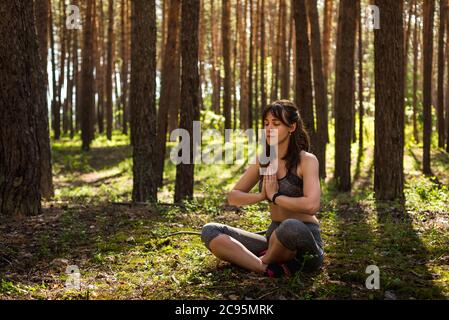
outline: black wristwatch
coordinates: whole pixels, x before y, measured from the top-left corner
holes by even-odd
[[[271,202],[275,204],[276,204],[275,201],[277,197],[281,195],[281,193],[277,192],[273,195]]]

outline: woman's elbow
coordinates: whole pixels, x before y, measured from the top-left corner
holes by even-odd
[[[315,215],[320,209],[320,202],[318,201],[314,201],[310,202],[308,207],[307,209],[307,213],[311,215]]]

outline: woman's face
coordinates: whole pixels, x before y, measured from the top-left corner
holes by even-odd
[[[287,126],[279,119],[274,116],[269,112],[264,120],[264,124],[265,134],[267,138],[267,144],[271,145],[275,144],[276,140],[274,138],[277,136],[278,145],[279,144],[287,140],[288,140],[290,132],[294,129]]]

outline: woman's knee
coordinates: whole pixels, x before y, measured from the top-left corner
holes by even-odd
[[[212,240],[221,234],[223,234],[223,225],[219,223],[208,223],[203,226],[201,233],[201,239],[205,245],[207,249],[211,250],[209,245]]]
[[[303,222],[296,219],[285,219],[279,226],[276,230],[276,236],[280,243],[290,250],[297,250],[297,243],[303,232],[308,232],[308,228]]]

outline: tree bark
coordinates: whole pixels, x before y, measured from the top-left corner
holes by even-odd
[[[404,141],[404,40],[403,13],[403,0],[376,0],[375,4],[380,8],[381,29],[375,30],[375,145],[374,168],[374,186],[376,200],[388,200],[403,199],[404,177],[403,169]]]
[[[324,14],[323,25],[323,45],[322,43],[323,51],[323,64],[324,72],[326,83],[328,82],[328,78],[330,70],[329,66],[330,56],[330,50],[332,33],[333,11],[334,13],[333,6],[333,0],[325,0]]]
[[[434,22],[435,0],[424,0],[423,11],[424,24],[423,33],[423,112],[423,174],[431,174],[430,156],[432,121],[432,76],[433,54],[433,28]]]
[[[60,136],[59,120],[59,104],[57,91],[56,68],[55,42],[54,37],[54,28],[53,9],[51,5],[49,6],[50,14],[50,40],[51,52],[52,86],[51,113],[52,117],[51,121],[54,139],[58,140]]]
[[[198,32],[200,4],[200,0],[182,1],[181,49],[182,60],[181,83],[181,100],[183,103],[181,107],[180,122],[180,127],[188,131],[189,135],[189,142],[191,147],[189,156],[190,164],[179,163],[176,168],[176,177],[174,201],[179,202],[185,199],[189,199],[193,198],[194,177],[194,156],[193,125],[193,121],[198,121],[200,117],[199,106],[199,99],[198,95],[199,91],[198,48]]]
[[[439,24],[438,47],[438,63],[437,104],[437,116],[438,138],[438,148],[444,148],[445,140],[445,130],[444,107],[444,80],[445,62],[444,58],[445,42],[446,17],[447,13],[447,0],[440,0],[439,5]]]
[[[340,4],[337,37],[336,68],[335,92],[334,94],[335,116],[335,177],[338,191],[350,191],[351,187],[351,141],[353,109],[354,100],[353,99],[355,66],[355,39],[357,20],[357,1],[351,0],[341,0]]]
[[[364,99],[363,92],[364,94],[363,78],[364,74],[363,73],[363,59],[364,53],[363,44],[362,11],[362,7],[359,2],[358,10],[359,8],[358,17],[358,89],[359,109],[358,107],[359,115],[359,126],[358,130],[359,140],[359,154],[363,154],[364,138],[363,134],[364,120]]]
[[[35,215],[41,213],[40,172],[40,158],[38,129],[39,121],[39,110],[46,110],[46,95],[45,82],[39,50],[35,26],[33,4],[16,0],[11,0],[3,3],[0,8],[0,73],[0,138],[0,215],[15,216],[22,216]]]
[[[419,28],[417,8],[417,1],[415,1],[415,9],[414,13],[415,13],[414,23],[413,46],[413,102],[412,100],[413,110],[412,120],[413,124],[413,136],[416,143],[420,142],[419,141],[417,123],[417,112],[418,99],[417,95],[418,83],[418,59],[419,37]],[[448,71],[449,74],[449,68]]]
[[[281,79],[280,83],[281,99],[285,99],[289,100],[290,99],[289,95],[290,91],[289,85],[290,81],[289,80],[290,76],[289,61],[289,46],[288,48],[289,39],[288,35],[291,33],[292,25],[290,22],[292,20],[288,20],[286,0],[281,0],[281,12],[282,10],[281,19],[281,24],[282,28],[281,35],[281,46],[280,51],[281,57]],[[289,31],[286,31],[286,25]]]
[[[60,137],[61,131],[61,115],[60,117],[61,107],[63,110],[63,123],[65,114],[62,96],[62,90],[64,85],[65,71],[66,54],[67,48],[67,35],[68,31],[65,25],[66,19],[65,4],[65,0],[60,0],[60,12],[61,10],[60,19],[60,56],[59,77],[57,89],[57,94],[58,98],[57,99],[58,103],[57,108],[56,126],[58,135],[54,137],[57,141]]]
[[[405,55],[404,64],[404,87],[405,97],[407,97],[408,93],[408,56],[410,39],[411,29],[411,24],[412,18],[411,18],[413,14],[414,2],[417,0],[412,0],[414,1],[410,1],[409,5],[407,19],[407,27],[405,31],[404,48],[404,57]]]
[[[123,111],[122,128],[122,134],[128,134],[128,97],[128,50],[129,44],[128,40],[127,23],[127,9],[126,11],[127,4],[127,0],[121,0],[121,38],[122,38],[120,50],[121,49],[122,64],[121,67],[121,82],[122,90],[121,99]]]
[[[247,22],[246,24],[247,17],[246,13],[247,3],[248,0],[240,1],[240,8],[238,8],[241,12],[239,21],[240,45],[240,109],[240,128],[244,130],[249,129],[249,119],[248,121],[249,113],[248,82],[247,71],[248,73],[247,60],[247,41],[246,34]]]
[[[211,33],[211,42],[212,60],[211,77],[213,89],[212,98],[212,109],[216,114],[220,114],[220,95],[221,91],[220,62],[219,64],[220,59],[219,55],[220,49],[220,38],[219,31],[218,27],[219,21],[214,21],[214,17],[220,12],[215,9],[215,0],[211,0],[211,23],[210,27]]]
[[[85,24],[84,28],[85,32],[83,41],[84,41],[82,56],[82,72],[81,79],[82,77],[81,90],[81,109],[82,117],[81,122],[82,150],[89,151],[91,142],[94,134],[92,129],[93,123],[93,112],[95,104],[94,87],[94,78],[93,74],[94,72],[93,49],[93,25],[94,21],[93,18],[95,5],[94,4],[95,0],[87,0],[86,16],[84,24]]]
[[[327,113],[328,108],[326,84],[323,69],[319,20],[317,5],[317,0],[307,0],[307,10],[309,21],[311,28],[311,43],[313,67],[313,72],[316,112],[316,122],[317,126],[315,150],[319,163],[319,170],[321,179],[326,177],[326,148],[328,132],[328,117]]]
[[[446,152],[448,152],[449,154],[449,40],[447,40],[446,43],[446,63],[447,73],[446,90],[446,118],[445,122],[446,134]],[[446,19],[446,28],[447,28],[446,32],[449,36],[449,19]]]
[[[265,21],[265,0],[261,0],[259,13],[260,13],[259,27],[260,29],[260,61],[261,59],[260,66],[260,90],[261,94],[260,111],[260,116],[264,109],[267,105],[267,96],[265,78]]]
[[[107,59],[106,82],[106,120],[107,126],[106,131],[107,139],[112,140],[113,111],[113,86],[112,82],[113,64],[113,46],[114,26],[113,22],[114,18],[114,4],[113,0],[109,0],[108,5],[109,3],[108,10],[109,15],[108,22],[108,29],[107,52]]]
[[[132,198],[134,202],[138,202],[153,201],[157,200],[157,185],[155,167],[155,157],[156,119],[156,109],[155,105],[156,89],[156,17],[155,0],[133,0],[132,5],[131,80],[130,97],[131,119],[131,135],[133,150],[133,185]]]
[[[296,102],[304,122],[305,127],[311,137],[311,141],[314,141],[315,131],[313,106],[311,65],[307,19],[305,0],[293,1],[293,7],[295,18],[296,42],[296,55],[297,59],[296,68],[296,88],[295,92]],[[314,145],[311,149],[315,150]]]
[[[158,132],[156,146],[158,153],[158,160],[156,163],[156,170],[158,177],[158,186],[162,186],[167,135],[168,119],[168,111],[177,107],[172,105],[180,102],[179,81],[180,83],[179,73],[176,69],[179,64],[179,43],[177,40],[179,36],[180,26],[180,16],[181,0],[171,0],[170,3],[168,18],[168,34],[166,42],[165,55],[163,62],[163,67],[162,71],[160,100],[158,116]]]
[[[47,99],[45,98],[43,105],[39,104],[36,106],[41,108],[37,109],[37,117],[38,121],[37,130],[39,148],[40,170],[40,190],[42,197],[49,199],[54,196],[54,190],[52,178],[51,148],[50,145],[49,130],[48,107]],[[44,77],[43,81],[45,94],[46,95],[48,84],[47,68],[48,46],[48,39],[49,35],[48,31],[49,19],[49,0],[37,0],[35,4],[35,10],[36,28],[39,44],[39,53],[41,61],[41,67]]]
[[[230,17],[231,7],[230,0],[222,0],[222,44],[224,67],[224,98],[223,96],[224,105],[225,129],[231,129],[231,123],[232,91],[232,81],[231,58],[230,27]]]
[[[253,102],[254,96],[253,92],[254,84],[253,86],[254,72],[254,67],[255,51],[254,40],[256,36],[257,38],[256,31],[255,15],[254,12],[253,1],[249,1],[250,21],[250,31],[251,29],[249,43],[250,43],[249,48],[249,64],[248,69],[249,67],[248,84],[248,128],[253,128],[253,117],[254,119]]]

